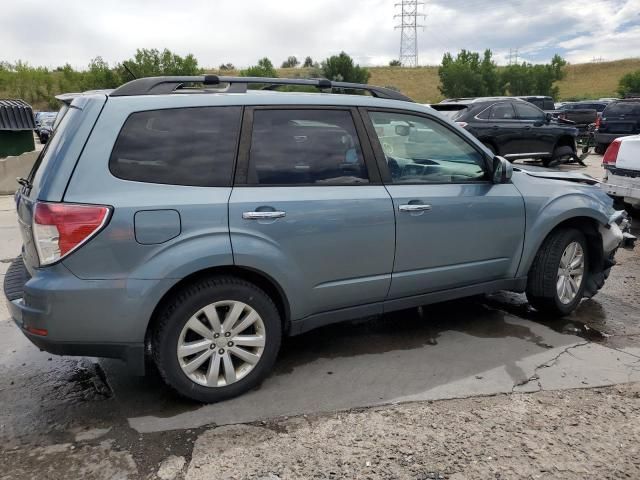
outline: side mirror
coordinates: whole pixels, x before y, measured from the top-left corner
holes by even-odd
[[[395,127],[395,131],[396,135],[401,136],[409,136],[410,134],[410,127],[406,125],[396,125]]]
[[[549,123],[553,120],[553,116],[552,113],[546,113],[545,116],[545,120],[548,124]]]
[[[512,177],[513,171],[513,167],[511,163],[504,158],[496,155],[493,159],[493,175],[492,179],[494,184],[502,184],[509,183]]]

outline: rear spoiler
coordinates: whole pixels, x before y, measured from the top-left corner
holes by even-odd
[[[54,96],[57,100],[67,105],[68,106],[72,103],[74,99],[80,97],[95,94],[101,94],[108,95],[114,90],[110,89],[106,89],[102,90],[91,90],[83,92],[79,92],[65,93]]]
[[[431,104],[430,107],[438,111],[457,111],[462,110],[468,108],[469,104],[453,103],[440,103],[438,104]]]

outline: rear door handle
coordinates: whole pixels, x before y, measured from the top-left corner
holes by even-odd
[[[403,205],[400,205],[398,209],[402,212],[417,212],[428,211],[432,209],[432,205],[420,204],[407,204]]]
[[[254,220],[275,219],[282,218],[286,216],[286,212],[282,211],[252,211],[248,212],[244,212],[242,216],[246,220]]]

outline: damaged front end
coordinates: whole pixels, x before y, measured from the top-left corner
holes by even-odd
[[[602,287],[609,276],[611,268],[616,264],[615,255],[620,247],[633,249],[635,245],[636,237],[631,234],[631,221],[627,212],[623,210],[614,212],[606,225],[600,225],[598,230],[600,235],[602,251],[601,262],[599,267],[591,268],[586,280],[587,281],[584,293],[585,297],[590,298],[596,294]]]
[[[604,253],[610,252],[614,252],[621,246],[624,248],[633,248],[635,244],[636,238],[631,232],[631,221],[627,212],[623,210],[616,212],[611,216],[607,225],[601,225],[598,232],[602,235],[603,249]]]

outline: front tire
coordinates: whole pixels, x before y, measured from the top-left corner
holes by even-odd
[[[175,295],[166,306],[153,333],[153,358],[164,381],[181,395],[200,402],[211,403],[237,396],[257,386],[271,371],[279,350],[282,334],[281,318],[272,299],[256,286],[236,277],[220,276],[205,279],[186,287]]]
[[[589,265],[587,243],[584,234],[577,229],[568,228],[552,232],[543,243],[536,256],[529,272],[526,293],[530,304],[537,310],[555,316],[565,316],[572,312],[583,299]]]

